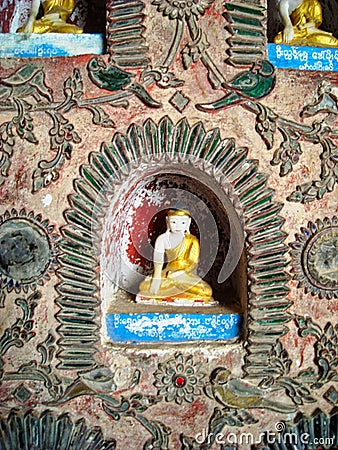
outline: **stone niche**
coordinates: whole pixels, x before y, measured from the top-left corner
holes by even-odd
[[[155,341],[210,340],[220,339],[232,341],[240,336],[241,321],[246,305],[246,270],[244,246],[244,234],[241,230],[241,220],[224,185],[207,171],[203,160],[188,158],[166,157],[160,158],[151,158],[145,161],[139,161],[137,167],[125,168],[123,180],[115,184],[115,190],[109,206],[104,227],[100,259],[102,288],[102,302],[108,337],[114,341]],[[157,236],[166,230],[165,216],[168,209],[179,203],[186,204],[192,218],[191,232],[199,238],[201,250],[197,274],[211,285],[214,299],[218,302],[217,306],[152,305],[135,303],[134,299],[141,281],[152,272],[153,245]],[[231,256],[228,252],[231,240],[235,241],[231,245]]]

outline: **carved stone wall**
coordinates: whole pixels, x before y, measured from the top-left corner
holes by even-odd
[[[214,449],[285,448],[285,435],[289,434],[300,448],[337,448],[337,295],[337,135],[338,91],[336,73],[276,69],[266,56],[267,6],[264,1],[226,2],[209,0],[179,1],[165,0],[140,1],[125,0],[107,3],[107,54],[60,58],[0,60],[0,448],[125,449]],[[161,179],[166,187],[182,189],[202,199],[217,219],[221,244],[211,282],[216,287],[217,275],[222,273],[222,262],[231,256],[231,239],[243,239],[238,268],[219,290],[226,300],[209,320],[210,328],[225,330],[230,322],[223,321],[225,314],[241,316],[240,332],[231,340],[199,338],[190,320],[187,340],[115,343],[106,337],[106,304],[118,291],[105,279],[104,268],[117,261],[119,248],[111,245],[108,232],[121,232],[128,215],[118,211],[119,228],[111,218],[116,207],[136,185],[135,203],[144,198],[137,190]],[[155,334],[168,322],[167,311],[154,314],[152,323],[136,322]],[[241,301],[225,295],[231,287]],[[205,312],[196,310],[195,326]]]

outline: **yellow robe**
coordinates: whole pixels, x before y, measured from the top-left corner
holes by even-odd
[[[42,4],[44,12],[44,16],[40,19],[34,22],[32,33],[48,33],[52,32],[59,33],[68,33],[79,34],[83,32],[83,30],[75,25],[67,23],[67,21],[71,14],[74,8],[74,0],[45,0]],[[56,19],[49,15],[55,14]]]
[[[152,279],[152,277],[147,277],[139,286],[139,295],[149,298],[162,299],[171,297],[195,300],[206,300],[212,298],[212,290],[210,286],[193,272],[197,265],[199,260],[200,248],[198,239],[194,236],[187,233],[181,243],[173,249],[168,249],[165,251],[168,263],[161,274],[161,284],[157,294],[151,294],[149,291]],[[177,276],[174,275],[178,271],[184,271],[184,273]]]
[[[291,41],[287,42],[285,40],[283,31],[277,34],[274,40],[275,43],[279,44],[286,43],[289,45],[304,45],[324,47],[338,47],[338,39],[334,37],[331,33],[324,31],[318,29],[322,22],[322,9],[318,0],[303,0],[291,14],[290,17],[294,31],[294,36]],[[309,28],[303,26],[307,24],[312,24],[313,26]]]

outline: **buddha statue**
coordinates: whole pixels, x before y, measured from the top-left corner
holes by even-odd
[[[73,24],[67,23],[67,21],[73,11],[75,0],[33,0],[28,20],[25,26],[18,29],[18,32],[31,33],[68,33],[79,34],[83,32],[82,29]],[[41,3],[42,5],[44,13],[40,19],[37,19]]]
[[[319,29],[322,22],[322,9],[319,0],[276,0],[277,6],[284,25],[284,30],[278,33],[274,40],[276,44],[303,45],[322,47],[338,47],[338,40],[330,33]]]
[[[198,239],[190,233],[191,218],[189,212],[183,209],[169,209],[166,219],[167,231],[156,238],[153,257],[154,263],[154,268],[153,275],[146,278],[139,286],[139,292],[136,298],[136,302],[167,303],[177,303],[187,305],[213,305],[217,304],[212,297],[212,290],[210,286],[198,276],[194,272],[198,265],[200,252],[200,247]]]

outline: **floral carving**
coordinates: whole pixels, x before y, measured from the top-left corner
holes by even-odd
[[[326,218],[323,220],[317,219],[315,223],[309,222],[307,228],[301,228],[301,233],[296,234],[296,241],[290,244],[291,247],[293,279],[298,280],[298,288],[304,288],[305,292],[310,292],[313,296],[317,295],[320,299],[325,298],[329,299],[338,297],[337,281],[338,281],[337,265],[338,251],[338,219],[335,215],[332,219]]]
[[[0,218],[0,254],[0,305],[4,303],[5,293],[14,290],[18,293],[23,289],[27,293],[29,288],[34,290],[39,286],[50,280],[51,274],[55,272],[57,265],[56,257],[58,252],[57,247],[58,235],[55,231],[55,226],[50,224],[48,219],[43,220],[40,214],[35,215],[32,211],[28,213],[23,209],[19,212],[13,208],[10,212],[6,211]]]
[[[311,394],[310,388],[304,384],[302,378],[294,377],[290,376],[290,371],[292,362],[287,351],[283,348],[282,343],[278,340],[271,352],[268,364],[274,375],[267,377],[260,382],[260,386],[266,388],[270,388],[272,387],[285,390],[285,393],[290,397],[294,404],[301,405],[315,402],[315,398]]]
[[[323,384],[332,381],[338,381],[338,375],[337,371],[338,367],[338,323],[335,326],[328,322],[323,329],[317,324],[313,322],[311,318],[307,317],[297,316],[295,320],[301,337],[305,337],[310,335],[315,337],[316,341],[314,345],[314,361],[318,369],[316,374],[311,367],[303,372],[302,377],[308,377],[313,389],[321,388]]]
[[[180,353],[176,353],[174,357],[164,363],[160,363],[154,375],[156,379],[154,384],[158,389],[158,395],[163,396],[167,402],[175,401],[177,404],[181,404],[185,401],[190,403],[194,400],[195,396],[202,394],[203,381],[205,374],[200,371],[201,363],[194,363],[192,356],[185,357]]]
[[[52,398],[57,398],[60,394],[62,389],[60,380],[54,371],[52,365],[57,346],[56,345],[56,341],[53,335],[49,333],[44,341],[37,345],[37,349],[40,354],[40,361],[33,360],[20,366],[17,371],[4,372],[4,380],[32,380],[42,382]]]
[[[300,115],[306,117],[312,117],[320,113],[324,115],[319,119],[314,119],[310,125],[294,122],[277,115],[269,108],[257,102],[253,104],[242,104],[247,109],[256,114],[256,129],[269,150],[274,147],[276,130],[282,135],[282,143],[275,149],[271,164],[280,167],[280,176],[286,176],[292,172],[304,151],[304,141],[320,146],[322,151],[319,155],[321,167],[320,180],[316,180],[297,186],[295,191],[288,196],[288,201],[307,203],[322,198],[327,192],[332,192],[338,179],[337,150],[336,140],[337,136],[337,128],[333,126],[333,122],[337,116],[338,110],[336,97],[331,94],[331,88],[326,82],[319,84],[313,103],[307,105],[301,110]]]
[[[203,15],[210,6],[215,0],[153,0],[152,4],[157,6],[157,10],[165,16],[167,16],[171,19],[182,19],[186,17],[188,18],[192,15],[198,16]]]
[[[292,363],[288,353],[283,347],[280,341],[278,340],[271,353],[269,361],[269,367],[272,374],[261,381],[260,386],[267,388],[272,386],[276,389],[284,389],[286,393],[296,405],[315,402],[315,391],[320,388],[326,383],[331,382],[338,381],[338,376],[337,372],[338,364],[338,325],[333,326],[329,321],[323,329],[309,317],[295,316],[295,322],[298,328],[299,335],[304,338],[308,336],[315,336],[314,351],[314,360],[317,370],[310,367],[303,369],[295,376],[290,376],[290,371]]]
[[[64,101],[55,101],[51,90],[46,84],[44,71],[39,67],[33,64],[27,64],[22,66],[9,76],[0,80],[0,110],[13,114],[12,119],[0,124],[0,185],[4,183],[9,174],[11,159],[17,138],[21,139],[33,144],[39,144],[34,132],[33,118],[35,112],[44,112],[53,120],[49,131],[50,149],[55,155],[52,159],[40,161],[32,176],[33,180],[32,192],[35,192],[57,180],[66,161],[70,159],[72,155],[73,145],[81,142],[81,138],[77,133],[73,125],[65,115],[73,109],[86,109],[92,113],[92,122],[96,125],[110,128],[116,126],[102,106],[106,104],[116,107],[124,107],[128,105],[127,98],[131,95],[135,95],[149,105],[161,106],[152,99],[144,87],[136,83],[130,83],[129,90],[122,90],[122,86],[114,86],[110,95],[105,95],[98,98],[84,99],[82,74],[75,68],[71,76],[66,79],[63,85]],[[132,78],[133,74],[125,73],[128,77]],[[124,72],[120,69],[119,74]],[[104,62],[100,60],[104,67]]]
[[[11,347],[15,346],[19,348],[23,347],[25,343],[29,342],[36,334],[33,330],[34,326],[33,315],[34,317],[34,311],[37,305],[37,300],[41,298],[41,292],[35,292],[27,298],[17,298],[15,301],[16,305],[20,307],[22,311],[22,317],[17,319],[10,327],[6,328],[3,334],[0,338],[0,384],[4,373],[3,370],[3,357]]]

